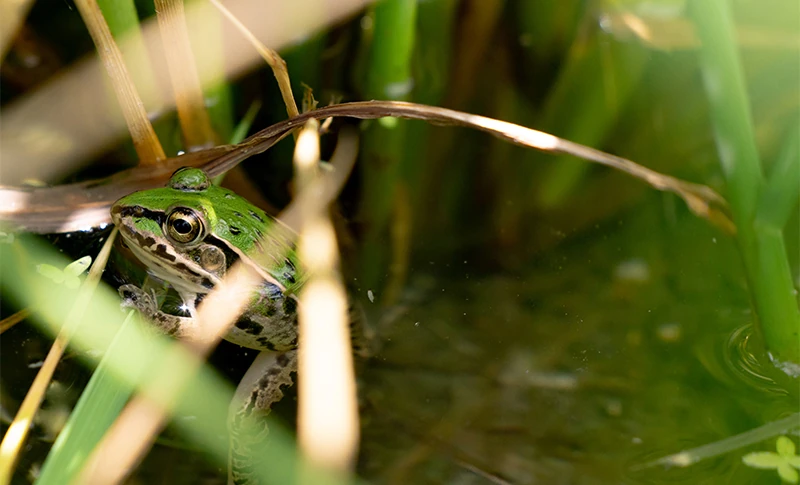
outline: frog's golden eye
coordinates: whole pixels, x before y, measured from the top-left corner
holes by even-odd
[[[204,226],[202,220],[195,211],[187,208],[175,208],[169,214],[166,221],[165,234],[176,243],[185,244],[196,242],[202,238]]]

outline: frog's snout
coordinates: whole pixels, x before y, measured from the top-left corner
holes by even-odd
[[[122,198],[113,204],[110,211],[112,220],[116,224],[125,217],[140,217],[144,216],[144,211],[142,207],[138,205],[132,205],[125,202],[125,198]]]
[[[119,202],[115,202],[112,206],[110,212],[112,221],[115,225],[119,226],[119,222],[121,218],[122,207],[117,203]]]

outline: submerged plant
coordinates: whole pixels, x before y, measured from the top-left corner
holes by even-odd
[[[67,288],[76,289],[80,286],[80,280],[79,276],[87,270],[91,264],[92,260],[92,256],[84,256],[66,266],[63,270],[49,264],[41,264],[37,266],[37,271],[44,276],[50,279],[57,284],[64,284]]]
[[[776,441],[776,452],[769,451],[765,452],[752,452],[742,457],[743,463],[749,467],[763,469],[775,469],[783,482],[796,484],[800,479],[797,469],[800,469],[800,457],[796,453],[796,447],[793,441],[789,438],[785,436],[780,436]]]

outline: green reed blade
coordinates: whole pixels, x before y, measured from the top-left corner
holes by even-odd
[[[726,194],[738,231],[737,235],[761,331],[773,359],[784,369],[796,375],[800,369],[800,320],[782,235],[775,228],[754,224],[764,180],[752,125],[750,108],[742,68],[736,46],[730,4],[725,0],[694,0],[689,3],[689,10],[701,41],[699,60],[710,108],[711,119],[721,165],[727,184]]]

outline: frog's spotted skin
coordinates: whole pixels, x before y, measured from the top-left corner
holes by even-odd
[[[252,425],[249,417],[262,417],[282,395],[281,387],[291,384],[291,374],[296,371],[297,319],[297,301],[294,293],[304,284],[293,248],[277,239],[276,222],[261,210],[229,190],[212,185],[202,169],[184,168],[174,173],[167,187],[138,192],[118,200],[111,209],[112,218],[126,244],[152,275],[173,287],[180,295],[191,317],[181,317],[161,312],[152,294],[134,285],[124,285],[119,289],[124,306],[136,308],[165,333],[190,339],[197,333],[195,306],[218,284],[232,264],[241,260],[259,273],[265,282],[254,291],[252,299],[242,316],[225,338],[239,345],[264,351],[257,358],[242,380],[229,413],[230,438],[229,483],[253,483],[252,464],[257,458],[258,444],[266,439],[267,431],[264,425]],[[360,314],[353,308],[351,312],[351,330],[356,348],[365,351]],[[264,234],[272,236],[269,249],[261,246]],[[266,267],[257,261],[267,261]]]
[[[195,304],[202,296],[213,289],[233,263],[241,258],[262,275],[265,282],[258,290],[244,315],[225,338],[239,345],[260,350],[287,350],[296,347],[296,300],[292,294],[303,282],[298,274],[294,251],[289,249],[285,257],[268,269],[258,265],[247,255],[262,251],[260,240],[277,222],[251,203],[230,191],[210,184],[205,173],[198,169],[181,169],[172,176],[168,187],[134,193],[117,201],[112,208],[112,218],[130,249],[148,268],[149,273],[173,286],[180,295],[193,317]],[[137,288],[127,284],[122,290],[128,304],[142,310],[169,334],[181,334],[182,327],[193,328],[193,323],[176,321],[179,317],[163,314],[156,309],[152,299]],[[198,236],[191,241],[182,242],[169,237],[167,225],[170,217],[190,217],[200,225]]]
[[[161,267],[169,264],[173,252],[195,246],[170,248],[176,242],[170,241],[157,244],[153,235],[164,235],[162,228],[170,211],[180,207],[196,211],[206,225],[204,229],[207,235],[203,242],[234,253],[235,257],[227,260],[227,268],[240,257],[255,251],[262,250],[258,240],[277,222],[251,203],[229,190],[209,184],[206,174],[198,169],[182,169],[174,174],[167,187],[138,192],[118,200],[112,208],[112,218],[126,240],[135,239],[133,246],[150,253],[155,253],[155,257],[145,256]],[[256,268],[266,280],[275,283],[284,290],[293,291],[298,285],[294,250],[290,251],[281,265],[265,269],[260,267]],[[179,287],[191,282],[193,290],[199,293],[209,292],[220,278],[203,280],[196,268],[190,265],[189,269],[171,266],[168,274],[162,279]]]
[[[112,218],[126,244],[153,276],[172,286],[180,295],[191,316],[184,318],[159,311],[154,295],[134,285],[125,285],[119,289],[124,306],[136,308],[166,333],[191,340],[197,331],[195,307],[206,293],[210,292],[235,262],[241,260],[256,270],[264,279],[244,313],[225,338],[240,345],[264,351],[243,379],[229,413],[230,446],[229,483],[252,483],[252,461],[260,443],[266,439],[267,432],[263,425],[245,429],[246,418],[263,416],[282,395],[281,387],[291,384],[291,374],[296,371],[297,321],[297,301],[293,294],[302,284],[293,250],[289,247],[281,258],[266,258],[273,263],[267,267],[260,266],[251,256],[262,251],[260,240],[278,223],[252,204],[230,191],[210,184],[207,175],[199,169],[181,169],[173,175],[167,187],[134,193],[117,201],[112,208]]]
[[[230,411],[230,428],[239,432],[232,433],[229,450],[229,483],[249,485],[258,483],[253,474],[253,464],[263,459],[258,453],[264,450],[261,446],[269,432],[264,417],[273,404],[281,399],[283,395],[281,387],[292,384],[291,374],[297,369],[297,350],[279,354],[262,352],[242,379]],[[258,386],[251,383],[252,379],[258,379]],[[270,369],[266,374],[256,369]],[[246,402],[245,406],[238,406],[237,402]],[[239,395],[251,391],[249,396]]]

